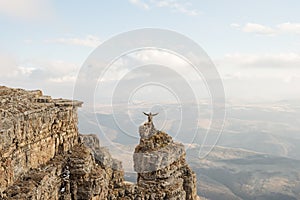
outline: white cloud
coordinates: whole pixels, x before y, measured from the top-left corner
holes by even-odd
[[[136,74],[132,73],[133,69],[141,66],[151,64],[155,65],[155,64],[167,67],[174,70],[181,70],[180,73],[181,74],[192,76],[195,76],[195,73],[191,72],[192,71],[185,68],[192,67],[182,59],[174,55],[164,51],[151,49],[147,50],[136,51],[125,55],[116,60],[105,72],[101,80],[102,81],[119,81],[122,77],[128,73],[130,73],[130,78],[134,79],[134,78],[142,76],[140,74]],[[147,74],[142,74],[145,75]]]
[[[148,10],[152,8],[167,8],[171,10],[172,12],[176,12],[191,16],[195,16],[200,14],[200,12],[196,9],[191,8],[191,3],[189,2],[185,2],[177,0],[129,0],[130,4],[131,2],[132,4],[142,8]]]
[[[22,80],[34,83],[38,81],[49,82],[67,82],[74,81],[77,74],[78,69],[78,65],[74,63],[57,60],[53,61],[37,60],[30,60],[22,61],[18,58],[2,53],[0,55],[0,77],[3,85],[6,82],[18,82]]]
[[[233,23],[229,25],[233,28],[235,28],[239,29],[240,27],[240,25],[236,23]]]
[[[300,83],[300,54],[291,52],[289,53],[285,53],[247,54],[240,53],[226,54],[223,58],[213,60],[216,64],[223,81],[225,89],[226,97],[231,98],[240,98],[248,101],[273,100],[277,100],[295,98],[300,98],[298,86]]]
[[[15,87],[29,89],[41,89],[44,93],[55,97],[72,98],[73,93],[73,89],[77,76],[79,65],[75,63],[58,60],[37,60],[33,59],[29,60],[22,60],[17,57],[8,55],[0,52],[0,85],[4,85],[10,87]]]
[[[300,23],[292,23],[288,22],[286,23],[278,24],[277,27],[280,32],[285,33],[300,34]]]
[[[274,29],[267,26],[262,25],[253,23],[247,23],[242,29],[243,32],[254,33],[255,33],[259,35],[272,35],[276,34],[276,31]]]
[[[135,5],[144,9],[149,9],[149,5],[146,3],[140,0],[129,0],[129,2],[133,4],[134,5]]]
[[[285,68],[283,69],[290,68],[299,68],[300,64],[300,54],[291,52],[290,53],[268,54],[244,54],[238,53],[230,54],[226,54],[224,58],[217,60],[216,62],[220,67],[225,66],[243,67],[258,68]]]
[[[84,46],[89,47],[95,48],[96,47],[101,43],[100,39],[96,36],[92,35],[88,35],[84,38],[59,38],[47,40],[44,41],[47,43],[54,43],[70,45]]]
[[[260,24],[254,23],[248,23],[244,25],[242,25],[235,23],[230,24],[231,27],[244,32],[249,33],[254,33],[258,35],[262,35],[271,36],[283,34],[300,34],[300,23],[294,23],[286,22],[288,23],[284,23],[278,24],[273,27],[268,26]]]
[[[51,16],[52,14],[52,10],[51,1],[47,0],[0,0],[0,15],[2,15],[14,18],[23,19],[36,19],[47,18]]]
[[[192,16],[198,15],[200,13],[197,10],[189,8],[188,4],[183,3],[179,1],[169,0],[152,0],[154,6],[155,5],[157,7],[164,7],[169,8],[173,11],[181,13]]]
[[[68,62],[61,60],[30,60],[23,63],[21,64],[24,66],[31,66],[35,68],[35,69],[39,69],[44,71],[49,74],[49,78],[50,76],[55,77],[62,77],[66,75],[72,74],[77,72],[79,66],[76,63]]]
[[[127,63],[133,64],[139,66],[141,66],[147,63],[155,64],[167,67],[168,68],[175,71],[183,77],[188,80],[199,80],[199,74],[195,73],[192,66],[187,62],[183,59],[175,54],[168,52],[160,50],[156,50],[152,49],[154,50],[149,50],[137,51],[127,56],[131,60]]]
[[[49,81],[53,82],[60,83],[70,82],[75,83],[76,79],[76,76],[69,74],[61,77],[54,78],[50,78]]]

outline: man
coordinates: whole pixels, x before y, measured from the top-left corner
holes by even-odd
[[[153,121],[153,116],[159,115],[157,114],[159,113],[152,114],[151,112],[147,114],[148,113],[143,112],[147,117],[148,115],[148,123],[153,123],[152,119]]]

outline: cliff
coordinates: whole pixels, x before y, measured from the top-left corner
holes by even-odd
[[[173,141],[171,136],[161,131],[156,130],[153,123],[148,122],[138,128],[141,136],[140,143],[135,149],[134,158],[134,168],[138,175],[137,185],[138,185],[143,194],[142,199],[161,199],[177,200],[181,199],[192,200],[197,200],[196,179],[196,174],[190,169],[185,160],[186,153],[183,144],[177,143]],[[150,198],[146,197],[150,194]]]
[[[196,192],[196,179],[195,175],[185,162],[185,151],[183,145],[172,141],[172,138],[165,133],[156,130],[152,123],[146,123],[140,127],[141,140],[134,153],[134,167],[138,174],[137,184],[130,184],[125,182],[121,163],[117,160],[112,158],[108,150],[104,147],[100,147],[98,139],[95,135],[82,135],[78,133],[77,122],[77,108],[81,106],[83,102],[60,99],[53,99],[48,96],[44,96],[40,90],[28,91],[0,86],[0,181],[0,199],[34,199],[38,200],[51,199],[55,200],[62,199],[89,199],[93,200],[132,199],[146,200],[151,199],[187,199],[192,200],[197,199]]]

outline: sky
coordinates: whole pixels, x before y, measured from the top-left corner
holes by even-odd
[[[44,93],[56,97],[72,97],[73,88],[78,72],[85,61],[94,50],[105,41],[121,33],[142,28],[156,28],[172,30],[182,34],[197,42],[205,51],[216,66],[224,85],[226,98],[250,101],[275,101],[300,98],[300,2],[296,0],[281,1],[277,0],[253,0],[249,1],[229,0],[213,0],[209,1],[197,0],[127,0],[95,1],[23,0],[0,0],[0,85],[30,89],[42,89]],[[126,70],[126,65],[120,66],[120,70]],[[142,57],[136,54],[137,59]]]

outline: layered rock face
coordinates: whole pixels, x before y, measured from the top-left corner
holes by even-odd
[[[0,193],[5,188],[12,185],[16,180],[27,172],[30,168],[36,168],[49,161],[57,155],[67,151],[77,144],[78,133],[77,126],[77,107],[81,105],[81,102],[76,102],[60,99],[54,100],[47,96],[43,96],[41,91],[26,91],[19,89],[12,89],[4,87],[0,87],[1,104],[0,111],[1,124],[0,125],[0,153],[1,157],[0,168]]]
[[[134,158],[134,168],[138,175],[137,184],[141,193],[141,199],[159,199],[180,200],[184,199],[189,200],[197,200],[196,179],[195,173],[190,169],[185,160],[185,150],[182,144],[174,142],[169,135],[161,131],[156,130],[152,123],[147,122],[139,128],[140,136],[141,136],[140,143],[135,149]]]
[[[0,118],[1,116],[0,126],[0,199],[33,199],[40,200],[51,199],[55,200],[62,199],[91,199],[95,200],[99,199],[113,199],[114,193],[118,193],[118,189],[123,187],[123,171],[121,168],[121,163],[111,158],[109,153],[105,148],[100,148],[98,139],[93,135],[79,135],[78,130],[77,107],[81,106],[81,102],[58,99],[53,99],[48,96],[43,96],[42,91],[27,91],[20,89],[13,89],[1,86],[0,89]]]
[[[80,199],[85,200],[108,200],[123,199],[140,200],[169,199],[192,200],[197,199],[196,192],[196,178],[194,173],[185,162],[185,151],[182,144],[175,143],[169,135],[155,129],[152,123],[146,123],[140,127],[140,144],[136,147],[134,155],[134,167],[138,174],[137,184],[124,182],[124,173],[121,162],[111,157],[108,149],[100,146],[98,138],[94,135],[82,135],[78,133],[77,107],[81,106],[82,102],[59,99],[53,99],[48,96],[44,96],[41,91],[28,91],[0,86],[0,182],[0,199],[7,200],[14,199],[23,200],[43,200],[47,199],[60,200]]]

